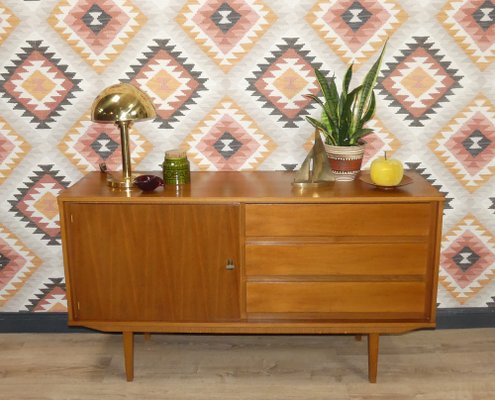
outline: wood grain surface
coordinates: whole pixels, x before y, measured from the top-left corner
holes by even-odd
[[[270,336],[152,335],[148,342],[140,335],[135,335],[135,381],[126,382],[122,366],[123,360],[121,335],[107,334],[0,334],[0,400],[126,400],[135,399],[158,400],[268,400],[492,400],[495,392],[495,329],[468,329],[412,332],[405,335],[381,335],[377,385],[368,383],[367,360],[367,340],[355,341],[354,336]]]
[[[320,203],[323,198],[325,202],[344,202],[357,196],[364,202],[389,201],[401,201],[406,202],[420,198],[426,201],[437,200],[443,196],[422,177],[418,173],[410,171],[406,172],[413,178],[413,183],[391,191],[378,189],[359,180],[355,180],[352,184],[346,183],[333,183],[327,187],[314,190],[298,190],[293,187],[294,173],[283,171],[217,171],[210,172],[203,171],[199,172],[191,172],[191,183],[178,187],[174,185],[167,185],[152,192],[142,192],[136,188],[129,191],[120,191],[112,189],[106,186],[104,174],[97,172],[91,172],[76,184],[69,188],[61,194],[60,199],[65,201],[122,202],[141,202],[148,203],[157,202],[161,203],[165,200],[172,203],[191,202],[203,202],[206,197],[212,202],[239,201],[249,199],[254,202],[280,201]]]
[[[138,205],[91,204],[70,204],[67,211],[71,215],[70,238],[67,243],[70,262],[68,271],[77,305],[76,318],[84,320],[133,321],[222,321],[239,319],[239,269],[226,270],[227,259],[232,259],[235,264],[239,265],[239,207],[226,205]]]
[[[134,374],[133,334],[137,332],[218,333],[342,333],[367,334],[369,346],[369,380],[376,382],[379,335],[435,326],[434,313],[443,195],[417,174],[412,174],[412,184],[390,191],[383,191],[358,180],[344,184],[336,183],[317,191],[296,190],[291,184],[295,174],[277,171],[255,172],[200,172],[193,174],[190,185],[166,186],[149,194],[135,190],[117,191],[107,187],[102,174],[92,172],[59,196],[66,277],[69,290],[69,324],[107,331],[123,331],[126,378],[132,381]]]

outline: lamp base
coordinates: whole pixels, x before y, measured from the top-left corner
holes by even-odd
[[[128,177],[121,175],[123,174],[106,172],[106,177],[107,185],[113,188],[120,189],[130,189],[134,186],[133,179],[134,181],[134,176]]]
[[[331,181],[294,181],[292,184],[294,187],[302,189],[309,188],[318,188],[330,185]]]

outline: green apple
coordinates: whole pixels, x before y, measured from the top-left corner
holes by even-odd
[[[379,157],[371,163],[370,172],[370,176],[373,183],[380,186],[394,186],[398,185],[401,181],[403,177],[403,165],[399,160],[387,158],[386,153],[384,157]]]

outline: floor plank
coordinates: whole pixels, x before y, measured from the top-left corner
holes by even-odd
[[[146,342],[141,334],[135,337],[135,381],[128,383],[125,378],[121,335],[76,333],[70,334],[0,334],[0,399],[52,400],[117,399],[265,399],[434,400],[495,400],[495,329],[413,331],[403,335],[388,335],[381,337],[378,367],[378,384],[370,384],[367,380],[367,340],[356,341],[353,336],[261,336],[207,335],[154,335]]]

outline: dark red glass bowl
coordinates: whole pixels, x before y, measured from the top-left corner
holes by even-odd
[[[164,185],[163,179],[155,175],[145,174],[147,175],[142,175],[138,176],[134,179],[134,183],[137,187],[143,191],[152,191],[156,189],[157,187],[162,186]]]

